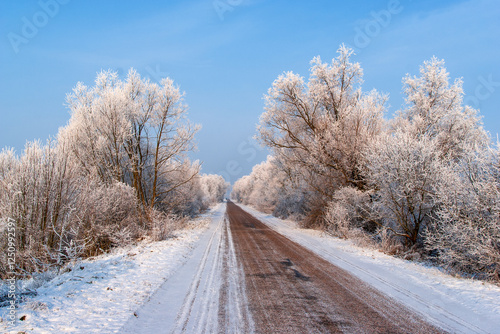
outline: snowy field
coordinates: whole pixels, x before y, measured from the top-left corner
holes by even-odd
[[[145,242],[133,247],[118,249],[114,252],[73,264],[70,271],[54,278],[36,289],[37,293],[30,301],[23,303],[17,311],[17,318],[25,317],[24,321],[18,320],[16,327],[7,327],[5,308],[0,309],[0,326],[1,332],[12,333],[23,331],[30,333],[120,333],[123,326],[164,282],[169,280],[177,270],[186,262],[204,231],[206,231],[213,216],[225,209],[225,204],[220,204],[207,214],[191,222],[189,227],[175,232],[175,237],[165,241],[149,243]]]
[[[298,228],[294,222],[281,220],[270,215],[261,213],[248,206],[239,205],[243,208],[275,230],[316,253],[332,263],[350,272],[389,296],[401,302],[426,317],[428,321],[453,333],[500,333],[500,287],[484,282],[452,277],[433,267],[392,257],[375,250],[358,247],[351,242],[326,235],[320,231]]]

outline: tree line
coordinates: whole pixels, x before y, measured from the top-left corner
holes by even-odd
[[[434,57],[423,63],[418,76],[407,75],[403,80],[404,104],[390,120],[385,119],[388,97],[375,90],[367,92],[362,90],[363,72],[360,64],[352,60],[353,51],[342,45],[332,63],[323,63],[318,56],[312,60],[308,82],[298,74],[287,72],[277,77],[265,97],[265,111],[260,118],[257,138],[273,152],[266,161],[254,167],[250,175],[244,176],[233,185],[232,198],[282,217],[294,217],[305,226],[322,228],[337,236],[345,238],[362,235],[390,247],[390,252],[401,254],[417,254],[462,274],[491,279],[500,279],[500,170],[498,144],[494,144],[484,128],[477,110],[465,105],[461,78],[451,82],[443,61]]]
[[[28,142],[22,154],[18,157],[12,149],[3,149],[0,154],[0,230],[4,235],[0,242],[0,249],[8,247],[5,227],[8,222],[15,222],[16,268],[17,274],[28,274],[61,266],[72,258],[94,256],[115,247],[146,238],[161,240],[169,236],[173,229],[184,221],[183,217],[193,216],[217,202],[222,201],[229,185],[221,176],[200,174],[200,162],[190,160],[187,155],[195,148],[194,136],[200,126],[191,124],[187,118],[187,108],[180,90],[170,78],[164,78],[159,84],[143,78],[132,68],[124,80],[120,80],[117,73],[109,71],[99,73],[92,87],[79,82],[65,100],[72,116],[67,125],[59,130],[56,138],[43,143],[39,141]],[[4,251],[0,259],[0,277],[7,274],[6,256]]]

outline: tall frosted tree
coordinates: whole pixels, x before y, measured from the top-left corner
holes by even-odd
[[[430,61],[426,61],[420,69],[420,76],[406,76],[404,80],[405,106],[392,121],[392,131],[378,140],[366,151],[368,179],[373,187],[377,189],[378,197],[375,203],[386,226],[410,245],[420,242],[423,230],[431,224],[441,200],[435,194],[448,173],[471,152],[485,149],[490,141],[482,126],[476,110],[463,105],[463,96],[462,81],[458,79],[450,84],[449,75],[444,66],[444,62],[434,57]]]
[[[186,120],[187,108],[183,102],[183,94],[170,78],[162,79],[159,85],[141,77],[132,69],[125,80],[121,81],[115,72],[102,72],[98,75],[94,87],[88,87],[80,83],[74,88],[73,93],[68,95],[67,100],[72,115],[69,124],[63,131],[63,135],[69,143],[72,155],[87,175],[99,178],[102,182],[109,183],[114,181],[127,183],[135,189],[137,197],[144,207],[153,208],[159,202],[167,198],[167,194],[194,178],[199,170],[191,166],[185,154],[194,149],[194,135],[199,127],[191,124]],[[189,172],[182,174],[181,170]]]
[[[261,117],[258,129],[261,141],[270,148],[290,176],[306,182],[312,190],[319,195],[319,206],[324,205],[325,201],[331,200],[335,190],[345,186],[352,186],[363,190],[365,186],[361,165],[362,161],[361,151],[382,131],[386,97],[375,91],[363,93],[361,88],[363,73],[359,63],[350,61],[354,51],[342,45],[338,51],[338,57],[333,59],[331,63],[323,63],[319,57],[312,59],[309,80],[306,84],[302,77],[291,72],[284,73],[275,80],[266,97],[265,111]]]

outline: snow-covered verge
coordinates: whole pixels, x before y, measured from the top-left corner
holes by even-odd
[[[158,242],[142,242],[137,245],[118,249],[108,254],[70,264],[66,273],[56,276],[36,289],[37,294],[19,305],[16,316],[17,320],[15,327],[9,326],[7,319],[8,308],[0,308],[0,332],[5,333],[15,333],[22,331],[29,333],[108,333],[119,332],[122,326],[147,299],[187,261],[203,232],[207,230],[213,214],[224,208],[223,204],[219,204],[208,213],[190,222],[187,228],[174,232],[175,236],[167,240]]]
[[[174,276],[166,281],[141,307],[136,310],[136,316],[130,317],[118,333],[122,334],[179,333],[254,333],[253,322],[245,291],[245,277],[244,272],[237,260],[229,223],[225,215],[227,206],[223,205],[218,211],[213,214],[209,227],[199,240],[194,250],[187,261],[176,272]]]
[[[335,238],[316,230],[301,229],[293,221],[285,221],[240,204],[240,206],[275,230],[316,253],[332,263],[353,274],[376,288],[380,291],[406,305],[424,316],[430,322],[448,331],[455,333],[498,333],[500,326],[500,287],[481,281],[453,277],[444,273],[437,268],[392,257],[375,250],[356,246],[351,241]]]

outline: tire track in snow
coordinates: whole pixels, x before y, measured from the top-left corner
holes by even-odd
[[[215,333],[219,332],[230,333],[250,333],[254,331],[245,291],[244,276],[237,261],[229,224],[225,216],[219,218],[216,228],[212,235],[204,253],[198,270],[195,275],[178,317],[172,333]]]
[[[248,307],[243,272],[237,261],[229,225],[225,218],[226,204],[221,204],[211,216],[211,221],[208,228],[203,234],[182,266],[138,309],[134,313],[117,333],[143,334],[156,333],[253,333],[253,323]]]
[[[199,330],[202,322],[206,325],[208,315],[206,304],[210,299],[210,294],[219,293],[211,288],[213,284],[213,279],[217,272],[216,268],[220,251],[222,235],[221,230],[224,218],[220,218],[216,228],[211,237],[204,253],[199,267],[190,287],[189,292],[184,301],[183,306],[178,316],[175,327],[171,333],[182,333],[186,332],[190,321],[194,320],[194,327]],[[209,262],[213,262],[210,270],[206,270]],[[198,315],[195,308],[198,308]],[[201,301],[202,305],[198,305]],[[216,243],[213,242],[217,239]]]
[[[219,322],[225,324],[225,333],[254,333],[254,326],[250,311],[245,289],[245,278],[243,269],[237,260],[235,248],[228,218],[226,212],[225,219],[225,223],[224,240],[226,241],[224,257],[223,280],[223,287],[219,302]]]

